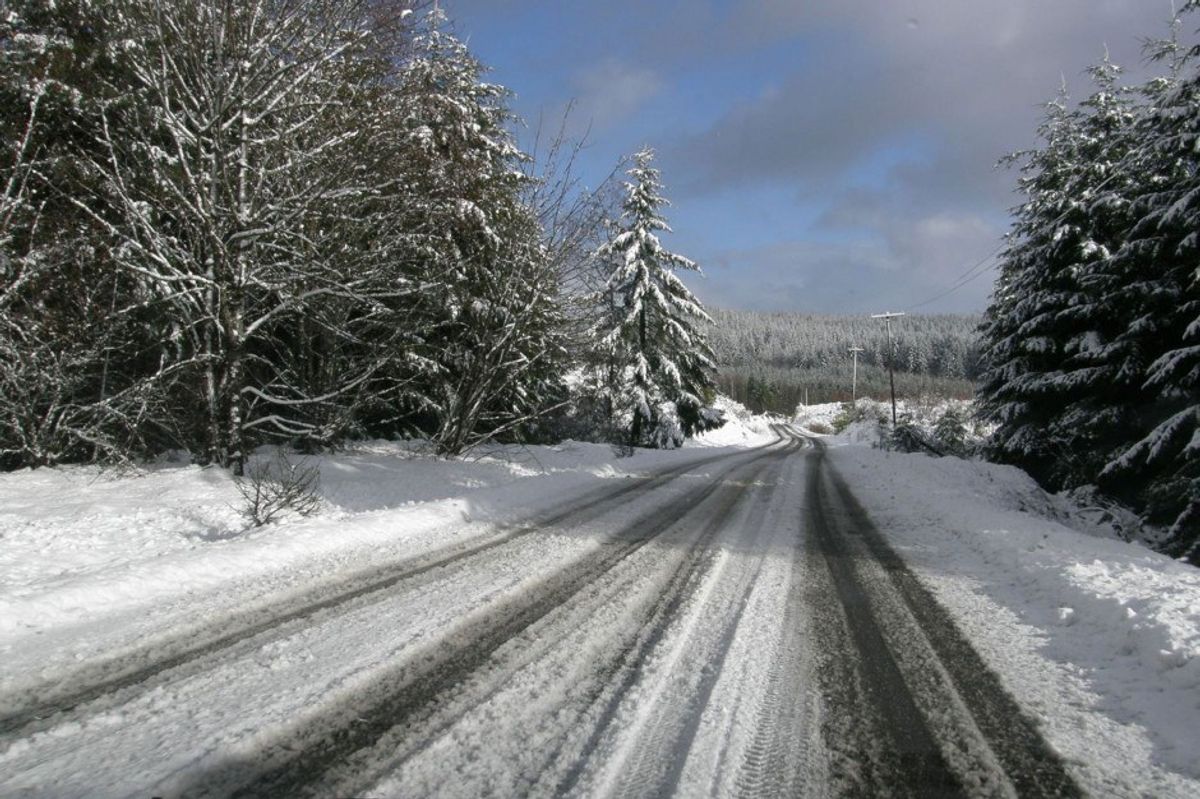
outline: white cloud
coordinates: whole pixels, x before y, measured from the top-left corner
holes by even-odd
[[[615,125],[636,113],[644,104],[662,91],[666,85],[659,74],[650,69],[622,62],[614,58],[609,58],[587,68],[576,75],[572,83],[577,91],[573,116],[596,131]]]

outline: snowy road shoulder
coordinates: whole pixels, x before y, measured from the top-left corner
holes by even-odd
[[[80,662],[147,644],[160,635],[177,635],[190,625],[207,624],[261,601],[278,601],[318,583],[334,581],[384,562],[420,557],[435,550],[494,534],[499,527],[618,481],[766,443],[773,438],[765,425],[735,424],[683,451],[641,452],[630,458],[617,458],[609,446],[568,442],[555,447],[497,448],[469,460],[445,460],[415,453],[404,443],[368,442],[320,459],[322,510],[318,515],[246,531],[237,510],[240,497],[227,471],[166,463],[135,474],[112,474],[88,466],[0,474],[0,658],[0,693],[49,680]]]
[[[832,446],[830,458],[890,542],[933,591],[1019,702],[1041,723],[1044,735],[1067,761],[1083,787],[1095,796],[1200,796],[1200,743],[1193,734],[1200,711],[1200,572],[1137,545],[1083,534],[1049,518],[1053,504],[1024,473],[1012,468],[957,459],[890,453],[859,446]]]

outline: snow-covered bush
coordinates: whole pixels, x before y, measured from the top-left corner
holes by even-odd
[[[664,402],[658,404],[652,417],[654,422],[649,432],[649,440],[652,447],[662,449],[671,449],[678,448],[683,442],[685,437],[676,405],[672,402]]]
[[[1136,513],[1103,493],[1096,486],[1088,485],[1076,488],[1064,493],[1071,511],[1071,522],[1073,527],[1115,532],[1123,541],[1151,541],[1156,537],[1154,532],[1146,526]]]
[[[945,454],[963,456],[969,454],[970,449],[968,441],[969,435],[966,418],[959,408],[951,406],[946,408],[934,426],[934,437],[939,448]]]
[[[898,403],[899,416],[895,428],[891,423],[890,405],[869,400],[861,400],[854,406],[847,404],[833,421],[839,432],[856,423],[875,421],[876,427],[876,447],[907,452],[924,452],[931,455],[944,456],[971,457],[979,450],[986,431],[972,420],[970,403],[952,400],[930,403],[902,401]]]
[[[854,403],[848,402],[843,403],[841,410],[832,421],[832,427],[836,433],[841,433],[853,423],[871,420],[882,420],[886,418],[886,412],[881,404],[869,399],[861,399]]]
[[[891,429],[886,448],[903,452],[924,452],[928,454],[940,456],[946,454],[938,448],[936,441],[927,428],[917,422],[911,414],[905,414],[899,418],[895,426]]]
[[[294,463],[281,447],[272,458],[265,460],[252,460],[247,466],[245,475],[235,479],[235,483],[244,501],[240,511],[252,527],[260,527],[270,523],[286,513],[294,513],[300,516],[309,516],[319,509],[321,501],[318,492],[320,477],[319,467],[304,459]]]

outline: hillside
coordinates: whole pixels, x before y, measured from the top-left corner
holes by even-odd
[[[755,409],[788,413],[807,398],[810,404],[850,399],[852,378],[851,347],[861,347],[858,369],[858,395],[882,397],[889,391],[886,358],[888,339],[884,323],[868,317],[716,310],[711,311],[714,322],[710,334],[719,369],[719,383],[723,392]],[[979,317],[971,315],[909,315],[894,323],[898,394],[911,397],[935,395],[959,398],[972,397],[980,365],[978,334]]]

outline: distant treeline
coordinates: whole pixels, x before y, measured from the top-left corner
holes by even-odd
[[[859,347],[858,396],[886,397],[889,391],[887,365],[888,336],[883,322],[866,317],[713,310],[714,328],[709,337],[718,360],[720,390],[755,410],[790,413],[798,404],[850,400],[852,373],[851,347]],[[979,317],[969,315],[911,315],[894,322],[897,394],[912,397],[932,395],[965,399],[971,397],[980,367],[978,336]]]

